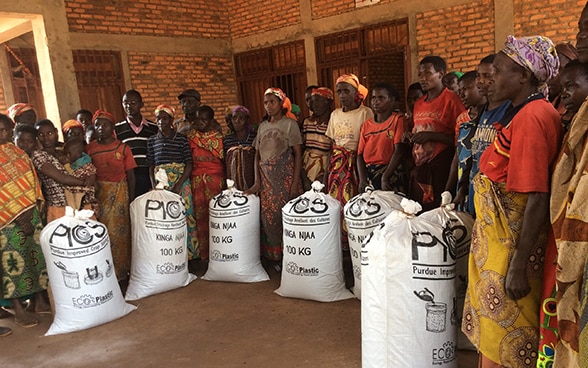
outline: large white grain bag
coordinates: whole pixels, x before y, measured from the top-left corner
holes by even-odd
[[[124,316],[136,308],[135,306],[125,303],[117,280],[112,258],[108,233],[104,225],[91,219],[93,211],[75,211],[67,206],[65,216],[50,222],[41,233],[40,241],[46,263],[55,306],[55,317],[45,336],[82,330],[106,323]]]
[[[436,367],[457,368],[456,345],[458,324],[456,312],[454,279],[455,275],[455,257],[453,240],[444,238],[443,228],[437,224],[415,216],[422,209],[418,203],[404,198],[402,202],[403,211],[392,211],[373,233],[362,250],[362,291],[361,308],[362,330],[362,368],[402,367]]]
[[[361,298],[361,249],[362,243],[368,236],[384,219],[393,209],[401,209],[400,202],[404,197],[391,191],[373,190],[372,186],[368,186],[365,192],[354,197],[344,206],[344,215],[348,233],[348,237],[354,278],[353,294],[359,299]]]
[[[129,283],[125,296],[125,300],[135,300],[188,285],[197,277],[188,272],[187,235],[187,229],[184,200],[179,194],[163,189],[163,185],[167,184],[167,176],[162,168],[155,176],[158,183],[156,188],[136,198],[130,205],[130,213],[132,233],[132,250],[131,269]]]
[[[244,195],[242,191],[235,189],[233,180],[227,180],[227,189],[211,199],[209,205],[209,241],[210,253],[207,273],[201,279],[215,281],[244,282],[259,282],[269,280],[269,276],[261,265],[260,254],[260,199],[254,195]]]
[[[455,210],[455,206],[451,201],[451,194],[445,191],[442,195],[442,202],[440,207],[420,214],[419,217],[438,224],[444,228],[444,233],[448,236],[453,236],[455,243],[456,265],[456,276],[455,280],[456,294],[457,316],[460,326],[462,319],[463,309],[468,280],[468,261],[472,231],[474,220],[470,214],[465,212]],[[476,350],[474,346],[462,332],[458,329],[458,349]]]
[[[324,185],[316,181],[312,185],[312,189],[290,201],[282,208],[283,228],[283,267],[280,286],[275,292],[282,296],[328,302],[352,298],[353,294],[345,288],[344,275],[342,265],[340,203],[329,195],[320,192]]]

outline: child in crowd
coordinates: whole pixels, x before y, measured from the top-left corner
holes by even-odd
[[[16,146],[24,151],[30,157],[35,149],[40,145],[37,139],[37,132],[34,127],[29,125],[22,124],[15,127],[14,132],[14,142]]]
[[[72,119],[65,122],[62,127],[62,131],[65,143],[71,139],[84,139],[85,137],[84,127],[81,122]]]
[[[193,200],[190,177],[193,169],[193,161],[188,140],[183,134],[177,133],[173,125],[173,121],[175,110],[170,106],[162,104],[155,109],[156,122],[160,131],[157,134],[150,137],[147,143],[147,159],[152,185],[155,189],[157,183],[155,181],[155,174],[160,168],[165,170],[168,178],[167,189],[183,197],[184,201],[187,226],[187,236],[188,256],[189,260],[193,259],[198,246],[197,233],[196,234]]]
[[[86,143],[90,143],[92,141],[96,139],[96,135],[95,128],[93,124],[92,119],[93,114],[89,110],[81,109],[76,114],[76,120],[82,124],[84,128],[84,137]]]
[[[198,244],[197,255],[193,255],[194,258],[199,258],[204,261],[209,259],[209,201],[223,190],[224,184],[224,155],[222,133],[215,129],[214,116],[214,111],[210,106],[202,105],[196,110],[196,119],[192,129],[188,131],[187,136],[193,160],[193,168],[191,174],[192,193],[195,212],[196,228]]]
[[[566,133],[569,127],[569,122],[578,111],[588,95],[588,65],[580,62],[577,60],[569,62],[561,72],[560,76],[561,92],[561,100],[567,112],[571,114],[569,121],[562,116],[562,122],[563,132]]]
[[[453,71],[444,75],[442,79],[443,86],[449,90],[457,94],[459,93],[459,88],[458,84],[459,80],[463,75],[464,73],[457,71]]]
[[[378,83],[373,88],[371,102],[372,108],[376,117],[367,119],[361,127],[358,151],[357,167],[359,176],[359,192],[363,192],[368,184],[379,190],[384,189],[399,192],[405,192],[407,184],[407,174],[403,172],[401,165],[404,157],[404,146],[401,141],[404,134],[404,115],[397,111],[396,106],[400,96],[390,83]]]
[[[92,160],[90,156],[84,152],[85,144],[81,137],[68,140],[64,147],[64,153],[70,163],[64,165],[69,174],[84,180],[89,177],[94,183],[96,179],[96,167],[92,164]],[[99,214],[99,206],[96,197],[96,189],[94,185],[90,186],[71,186],[65,187],[65,194],[67,199],[69,197],[68,203],[75,203],[75,209],[91,209],[97,218]]]
[[[257,133],[251,122],[250,111],[244,106],[236,105],[231,110],[230,119],[226,121],[229,128],[229,133],[223,137],[223,146],[225,158],[226,172],[227,179],[233,180],[237,189],[241,190],[245,190],[253,186],[255,178],[254,170],[255,152],[253,145]]]
[[[114,117],[108,112],[97,110],[93,117],[94,124],[96,128],[97,139],[86,146],[86,151],[90,156],[95,167],[98,184],[96,195],[100,206],[100,215],[97,219],[106,226],[109,232],[112,254],[118,281],[127,280],[130,269],[131,251],[131,234],[129,210],[130,198],[134,197],[135,183],[134,171],[136,164],[129,146],[114,137]]]
[[[438,207],[441,202],[441,193],[445,190],[454,153],[455,135],[455,127],[458,116],[466,109],[458,96],[443,86],[442,79],[446,72],[446,64],[444,59],[438,56],[428,56],[421,60],[418,71],[419,81],[426,95],[417,101],[414,108],[414,125],[412,138],[415,167],[411,170],[408,194],[410,198],[420,203],[425,211]]]
[[[301,194],[301,188],[300,175],[302,163],[302,141],[300,133],[295,117],[289,110],[289,99],[280,88],[268,88],[264,95],[264,106],[269,118],[260,124],[254,145],[256,149],[255,172],[255,185],[245,193],[259,193],[261,204],[261,216],[263,233],[262,246],[262,254],[266,262],[277,271],[281,271],[282,249],[282,223],[281,208],[291,199]]]

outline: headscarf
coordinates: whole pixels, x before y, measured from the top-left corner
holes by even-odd
[[[334,95],[332,90],[328,88],[324,87],[320,87],[318,88],[312,89],[311,94],[311,96],[318,95],[330,100],[334,100]]]
[[[352,74],[344,74],[337,79],[336,84],[343,82],[347,83],[351,85],[355,88],[357,89],[357,93],[363,101],[368,95],[368,89],[360,83],[358,78],[356,75]]]
[[[452,71],[447,74],[454,74],[459,80],[464,74],[464,73],[460,71]]]
[[[103,118],[108,120],[113,124],[115,124],[115,120],[113,115],[106,111],[102,110],[97,110],[94,114],[92,118],[92,122],[94,122],[98,119]]]
[[[275,96],[281,101],[282,101],[282,108],[285,108],[287,111],[285,115],[286,116],[294,120],[297,120],[296,116],[292,113],[292,107],[290,99],[286,96],[286,95],[280,88],[270,87],[264,92],[264,96],[270,94],[274,95]]]
[[[82,123],[77,120],[73,119],[70,119],[65,122],[62,127],[62,131],[64,135],[68,135],[66,134],[73,128],[78,127],[84,129],[84,127]]]
[[[174,117],[175,109],[172,107],[168,105],[164,104],[161,104],[157,106],[154,112],[155,115],[162,111],[166,113],[173,119]]]
[[[248,131],[253,131],[254,129],[250,120],[250,111],[245,106],[239,105],[235,105],[231,110],[231,115],[233,115],[236,113],[241,113],[247,116],[247,121],[246,126],[245,126]],[[234,131],[234,127],[230,127],[232,128],[230,129]]]
[[[540,84],[539,90],[547,97],[547,86],[546,82],[558,74],[559,66],[559,59],[554,45],[550,39],[546,37],[540,36],[522,37],[518,39],[511,35],[509,35],[502,50],[500,50],[519,65],[530,71],[536,77]]]
[[[7,110],[7,115],[14,121],[15,117],[19,116],[23,113],[30,110],[33,110],[33,106],[27,103],[17,103],[10,106]]]

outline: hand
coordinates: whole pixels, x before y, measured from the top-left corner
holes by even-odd
[[[181,186],[177,181],[170,189],[170,191],[179,195],[181,190]]]
[[[290,200],[297,197],[300,193],[299,187],[297,184],[293,183],[290,189],[289,194],[289,199],[287,200]]]
[[[505,280],[505,287],[506,293],[509,298],[513,300],[517,300],[522,298],[529,294],[531,290],[528,280],[527,271],[526,265],[520,266],[513,262],[514,257],[509,266]]]
[[[364,180],[360,180],[358,186],[359,193],[364,193],[366,186],[367,188],[368,182]]]
[[[453,202],[456,206],[457,208],[461,208],[463,209],[465,205],[465,201],[467,194],[467,189],[464,187],[460,187],[456,195],[453,200]]]
[[[250,194],[258,195],[258,194],[260,190],[260,185],[257,183],[255,183],[252,187],[243,191],[243,194],[246,195],[252,195]]]
[[[16,225],[21,228],[21,229],[26,236],[33,235],[35,230],[33,224],[32,226],[33,210],[28,210],[19,216],[15,219]]]
[[[428,142],[432,140],[431,134],[435,132],[420,131],[422,132],[415,133],[411,138],[411,142],[419,144],[423,144]]]
[[[83,186],[95,186],[96,182],[95,181],[95,176],[89,176],[83,179],[83,182],[84,180]]]

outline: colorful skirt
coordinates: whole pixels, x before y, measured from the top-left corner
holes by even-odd
[[[222,173],[214,174],[193,174],[191,180],[194,208],[194,213],[196,224],[196,231],[198,248],[193,251],[193,259],[199,258],[203,260],[208,260],[209,254],[209,201],[223,190],[224,179]]]
[[[322,182],[329,163],[328,160],[328,152],[318,151],[319,150],[305,149],[303,156],[303,167],[307,177],[310,182],[318,181]]]
[[[445,187],[448,179],[454,152],[454,148],[447,148],[429,161],[415,167],[411,170],[408,197],[420,203],[424,211],[426,211],[439,207],[441,203],[441,194],[445,191]]]
[[[483,356],[493,362],[509,367],[535,367],[538,355],[539,331],[539,313],[541,301],[543,267],[546,237],[545,233],[541,235],[531,251],[527,265],[527,272],[531,291],[527,296],[515,301],[506,296],[505,281],[509,264],[520,238],[523,216],[529,195],[505,191],[505,183],[495,183],[483,175],[479,174],[474,178],[476,219],[473,229],[468,272],[469,279],[464,308],[462,324],[462,331]]]
[[[45,260],[39,241],[41,231],[43,228],[39,211],[35,207],[32,221],[35,231],[33,235],[26,236],[14,221],[5,227],[0,232],[0,243],[1,261],[0,274],[2,278],[2,299],[11,299],[25,297],[47,289],[48,281],[48,277]]]
[[[98,181],[97,198],[101,209],[98,221],[105,225],[108,230],[113,260],[118,280],[123,280],[127,278],[130,270],[131,258],[131,231],[129,209],[128,185],[126,179],[119,182]]]
[[[194,214],[194,210],[191,183],[190,178],[183,183],[179,195],[184,199],[187,227],[187,247],[189,260],[197,258],[198,240],[196,226],[196,220]],[[184,172],[185,165],[178,163],[167,164],[159,165],[155,167],[155,173],[159,168],[163,168],[166,172],[168,179],[168,188],[171,188],[181,177]]]
[[[349,250],[349,245],[347,235],[347,229],[343,214],[343,208],[346,203],[358,193],[358,177],[356,167],[357,152],[348,150],[342,147],[337,146],[333,146],[329,167],[329,173],[327,186],[329,195],[338,200],[341,205],[342,234],[341,239],[343,250]]]
[[[288,149],[280,156],[276,159],[269,159],[265,161],[260,161],[259,166],[261,178],[260,204],[261,206],[261,220],[263,233],[262,246],[262,253],[265,259],[274,261],[278,261],[282,259],[283,252],[282,241],[283,230],[282,223],[282,207],[289,201],[290,191],[293,181],[294,164],[293,159],[292,150]]]

